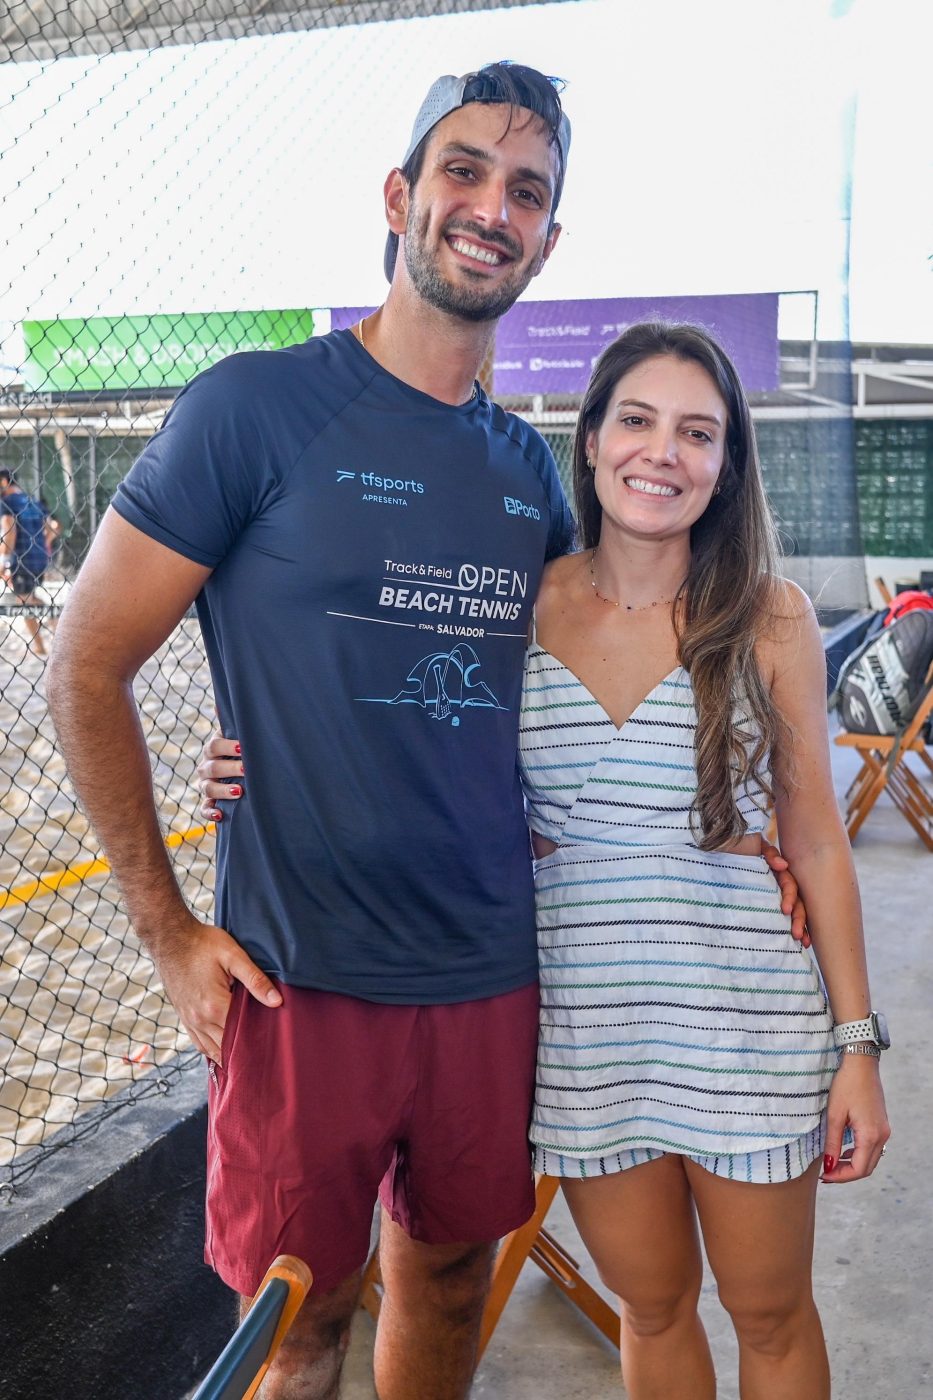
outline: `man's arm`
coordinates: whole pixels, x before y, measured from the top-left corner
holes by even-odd
[[[0,569],[2,578],[5,583],[9,584],[11,580],[11,557],[15,547],[15,518],[5,513],[0,513]]]
[[[47,553],[51,556],[62,533],[62,526],[59,520],[50,512],[46,514],[43,529],[44,541]]]
[[[111,510],[106,515],[62,615],[47,676],[48,703],[73,783],[116,875],[132,925],[155,960],[169,996],[196,1045],[213,1060],[220,1061],[220,1042],[234,978],[243,982],[254,996],[272,1006],[282,999],[270,981],[225,931],[202,923],[187,908],[172,870],[155,811],[149,757],[132,688],[137,670],[171,634],[211,572],[153,540]]]

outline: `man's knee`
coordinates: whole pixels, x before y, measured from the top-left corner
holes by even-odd
[[[337,1400],[341,1370],[346,1347],[312,1357],[294,1345],[283,1343],[258,1393],[261,1400]]]
[[[350,1328],[359,1297],[360,1275],[354,1274],[335,1288],[322,1293],[309,1293],[284,1338],[260,1392],[262,1400],[291,1400],[295,1396],[307,1400],[330,1400],[336,1396],[343,1361],[349,1344]],[[247,1299],[241,1306],[245,1310]]]
[[[409,1250],[403,1247],[404,1263],[384,1276],[387,1292],[393,1303],[403,1309],[412,1308],[442,1316],[449,1326],[471,1326],[482,1311],[488,1293],[496,1247],[495,1243],[467,1244],[455,1246],[430,1246],[411,1241]],[[398,1253],[394,1252],[395,1265],[401,1264]]]
[[[488,1294],[496,1248],[494,1244],[464,1246],[458,1255],[437,1264],[431,1268],[429,1285],[436,1287],[441,1307],[452,1322],[462,1321],[464,1325],[470,1322],[483,1307]]]

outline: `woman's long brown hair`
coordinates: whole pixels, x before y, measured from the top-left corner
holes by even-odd
[[[748,828],[735,800],[735,785],[755,782],[770,801],[775,796],[770,754],[785,743],[785,726],[760,675],[754,648],[774,611],[778,553],[776,533],[763,486],[751,414],[736,369],[718,343],[702,327],[648,321],[628,328],[599,358],[583,401],[574,440],[573,481],[580,541],[585,549],[598,545],[603,512],[587,462],[587,437],[601,428],[614,388],[623,376],[647,359],[668,356],[700,365],[713,381],[727,408],[726,441],[718,491],[691,530],[691,563],[672,608],[679,660],[691,677],[698,720],[694,742],[699,785],[690,817],[698,847],[713,851],[743,836]]]

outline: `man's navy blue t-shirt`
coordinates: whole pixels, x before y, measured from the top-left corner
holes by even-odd
[[[151,538],[213,570],[197,602],[223,731],[241,740],[245,769],[244,797],[228,806],[219,830],[217,918],[265,970],[286,982],[386,1002],[452,1002],[499,994],[534,981],[537,971],[530,859],[516,760],[522,663],[533,603],[544,561],[571,548],[572,524],[550,451],[533,428],[491,403],[482,391],[462,407],[442,404],[384,372],[349,332],[336,332],[284,351],[244,353],[221,362],[187,386],[115,495],[115,510]]]

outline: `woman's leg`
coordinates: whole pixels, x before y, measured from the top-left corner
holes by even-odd
[[[572,1216],[604,1283],[620,1298],[622,1324],[620,1345],[624,1383],[630,1400],[714,1400],[715,1381],[707,1339],[697,1314],[702,1266],[696,1218],[681,1157],[667,1154],[655,1160],[605,1176],[564,1180],[562,1185]]]
[[[740,1348],[740,1393],[743,1400],[828,1400],[830,1393],[829,1369],[820,1321],[812,1295],[811,1272],[816,1191],[821,1163],[816,1160],[803,1176],[788,1182],[753,1184],[720,1178],[686,1159],[685,1166],[699,1214],[708,1260],[717,1280],[721,1300],[732,1318]]]

